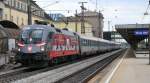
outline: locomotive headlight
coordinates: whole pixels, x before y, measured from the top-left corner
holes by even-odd
[[[44,51],[45,50],[43,45],[42,47],[41,45],[41,51]]]
[[[41,51],[45,51],[45,44],[47,43],[44,42],[42,42],[35,45],[41,48],[40,49]]]
[[[20,51],[20,48],[18,48],[18,51]]]

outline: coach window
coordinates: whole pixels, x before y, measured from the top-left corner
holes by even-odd
[[[48,41],[52,41],[51,40],[54,32],[49,32],[48,37]]]
[[[86,46],[88,46],[88,40],[86,40]]]
[[[84,47],[86,44],[86,40],[84,38]]]

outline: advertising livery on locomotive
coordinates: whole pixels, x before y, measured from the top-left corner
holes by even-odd
[[[46,64],[46,65],[50,64],[54,62],[61,61],[65,59],[66,61],[68,58],[69,57],[78,57],[90,55],[98,53],[105,52],[118,49],[120,48],[120,45],[116,43],[102,39],[94,37],[88,37],[77,34],[77,33],[66,30],[57,29],[57,28],[45,25],[27,25],[29,26],[25,26],[20,33],[18,38],[17,41],[17,50],[16,61],[25,65],[38,64],[36,65],[43,64],[41,65]]]

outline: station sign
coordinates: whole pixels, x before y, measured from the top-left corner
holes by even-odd
[[[134,30],[134,35],[141,36],[147,36],[148,34],[148,30],[136,30],[135,32]]]

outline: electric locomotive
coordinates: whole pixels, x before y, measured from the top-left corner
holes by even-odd
[[[79,53],[79,36],[75,33],[65,30],[61,30],[56,28],[45,25],[28,25],[30,26],[25,26],[22,31],[21,31],[17,41],[17,46],[18,51],[16,57],[16,61],[21,63],[25,65],[36,64],[40,65],[38,64],[44,65],[42,64],[47,64],[51,61],[55,60],[56,58],[61,57],[73,55],[78,55]]]

